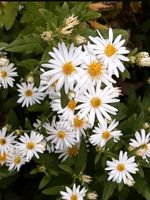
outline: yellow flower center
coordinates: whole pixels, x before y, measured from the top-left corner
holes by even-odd
[[[101,62],[98,62],[94,61],[89,65],[88,66],[88,71],[89,75],[93,78],[98,78],[101,74],[102,76],[103,70],[103,66]]]
[[[33,94],[32,90],[26,90],[25,92],[25,96],[29,97],[33,95]]]
[[[78,154],[78,149],[76,145],[71,146],[73,147],[68,148],[68,154],[70,157],[75,156]]]
[[[1,71],[1,76],[2,78],[6,78],[8,75],[6,71]]]
[[[146,151],[148,149],[148,145],[145,143],[143,146]]]
[[[2,154],[1,152],[0,157],[0,163],[3,162],[5,162],[7,159],[7,154],[5,153]]]
[[[71,195],[70,200],[78,200],[78,199],[77,195]]]
[[[95,98],[91,99],[91,104],[93,108],[97,108],[101,105],[101,101],[99,97],[93,97]]]
[[[125,170],[125,165],[120,163],[120,165],[119,163],[117,167],[118,171],[120,171],[121,172]]]
[[[21,159],[18,155],[14,160],[15,165],[16,164],[19,164],[21,161]]]
[[[66,63],[63,65],[63,70],[64,74],[69,75],[71,75],[75,70],[75,69],[71,61]]]
[[[35,144],[32,142],[28,142],[26,146],[27,148],[31,150],[35,148]]]
[[[67,105],[67,106],[70,110],[74,110],[76,106],[77,102],[74,100],[70,100]]]
[[[60,139],[64,139],[65,135],[65,132],[63,131],[58,131],[57,135]]]
[[[78,116],[77,115],[74,119],[74,126],[77,128],[81,128],[83,126],[84,122],[81,118],[80,120]]]
[[[115,54],[117,50],[116,49],[112,44],[108,44],[105,49],[105,53],[107,57],[110,57]]]
[[[6,140],[3,138],[1,139],[0,140],[0,145],[5,145],[6,144]]]
[[[108,131],[104,131],[102,134],[102,138],[107,139],[105,140],[109,139],[110,135],[110,132]]]

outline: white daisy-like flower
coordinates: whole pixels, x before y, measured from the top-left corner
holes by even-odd
[[[101,82],[105,84],[106,85],[110,85],[108,84],[113,83],[117,82],[110,77],[112,76],[109,76],[106,67],[106,65],[104,65],[103,61],[99,59],[97,59],[96,55],[90,50],[88,46],[84,46],[85,50],[84,54],[85,54],[83,58],[83,64],[81,64],[81,68],[83,69],[80,74],[79,76],[78,83],[76,89],[76,90],[81,89],[83,90],[87,88],[92,84],[92,85],[96,85],[99,82]]]
[[[90,40],[95,44],[91,44],[90,46],[93,50],[93,53],[98,57],[96,58],[101,59],[108,68],[108,73],[111,75],[115,74],[117,78],[119,75],[118,71],[124,72],[125,68],[122,62],[123,61],[129,61],[129,59],[125,56],[122,54],[128,54],[129,52],[123,45],[125,42],[124,38],[122,41],[121,38],[122,37],[120,34],[116,37],[115,41],[113,37],[113,32],[111,28],[109,28],[109,38],[105,40],[98,30],[97,31],[99,35],[99,37],[95,37],[89,36]]]
[[[75,82],[78,78],[78,74],[79,74],[81,70],[79,66],[82,62],[82,57],[83,53],[81,50],[81,46],[79,47],[74,47],[74,46],[73,42],[70,46],[69,51],[66,46],[63,42],[58,44],[58,50],[57,48],[53,48],[53,52],[49,52],[49,53],[52,58],[53,59],[50,59],[48,64],[42,64],[42,66],[48,68],[49,70],[43,73],[43,76],[48,76],[46,75],[53,77],[49,80],[48,84],[49,86],[53,84],[54,83],[56,83],[56,91],[58,91],[64,86],[65,91],[67,94],[70,88],[72,91],[72,87],[73,87]]]
[[[3,166],[6,162],[8,158],[8,154],[4,153],[0,153],[0,165]]]
[[[67,200],[83,200],[87,191],[87,190],[84,186],[80,191],[80,187],[82,186],[78,185],[77,187],[75,183],[73,186],[73,189],[71,189],[68,187],[66,187],[66,192],[62,191],[60,192],[61,196],[62,199]]]
[[[0,153],[2,154],[6,153],[4,154],[8,154],[8,151],[11,151],[14,147],[15,142],[16,144],[15,138],[17,137],[13,134],[15,133],[7,133],[7,127],[2,127],[4,128],[0,129]]]
[[[9,171],[17,169],[15,170],[19,171],[21,167],[21,166],[25,164],[26,160],[25,154],[24,156],[22,153],[18,152],[14,149],[13,151],[9,152],[7,161],[6,162],[7,167],[8,165],[8,169]]]
[[[13,63],[10,63],[9,65],[2,67],[0,67],[0,83],[3,87],[4,88],[8,88],[8,86],[14,87],[13,86],[13,84],[15,80],[13,77],[19,76],[18,75],[16,71],[16,68],[15,68]]]
[[[83,118],[79,118],[81,117],[78,115],[74,115],[68,123],[70,122],[72,127],[73,127],[73,130],[76,134],[76,140],[79,142],[82,136],[85,137],[86,135],[86,130],[87,128],[91,128],[90,123],[89,125],[89,121],[87,117]]]
[[[120,130],[113,130],[118,126],[119,122],[114,120],[108,125],[107,121],[105,120],[103,124],[101,125],[99,122],[98,127],[94,127],[96,128],[92,131],[96,134],[91,135],[89,139],[91,144],[95,146],[104,147],[107,142],[108,141],[112,138],[113,138],[115,143],[116,142],[120,139],[119,138],[122,134]]]
[[[150,157],[150,133],[146,134],[145,130],[143,129],[141,129],[141,133],[138,132],[138,130],[135,134],[135,139],[130,139],[131,142],[129,144],[132,149],[136,149],[137,147],[136,155],[137,153],[137,155],[142,157],[142,159],[146,159],[147,162],[147,157]]]
[[[81,142],[77,143],[70,147],[66,147],[61,150],[55,150],[55,153],[59,153],[60,155],[59,154],[58,158],[63,160],[60,162],[64,162],[67,158],[75,157],[78,153],[80,148],[80,143]]]
[[[111,105],[108,104],[112,103],[119,102],[119,99],[115,98],[119,96],[119,92],[112,86],[107,86],[103,89],[100,88],[100,84],[97,84],[95,88],[92,84],[87,90],[86,89],[83,93],[79,93],[79,95],[77,95],[77,101],[81,104],[76,107],[77,111],[79,108],[78,116],[79,114],[81,118],[83,118],[88,115],[89,117],[89,121],[92,127],[93,127],[95,120],[96,115],[99,122],[99,123],[103,124],[104,118],[111,120],[111,118],[109,114],[108,113],[115,115],[117,111],[118,110]]]
[[[66,147],[71,147],[76,143],[75,134],[73,131],[73,128],[65,121],[57,121],[56,123],[56,118],[54,117],[51,124],[47,123],[45,126],[46,131],[49,136],[45,139],[47,139],[47,141],[51,141],[52,144],[55,144],[55,148],[58,149],[62,149]]]
[[[123,153],[123,151],[120,151],[119,156],[119,160],[112,158],[112,161],[106,161],[107,167],[104,169],[110,172],[108,172],[109,178],[108,176],[108,181],[112,180],[113,182],[120,183],[123,181],[124,184],[127,184],[130,178],[131,182],[132,181],[134,180],[131,174],[136,174],[136,173],[138,170],[138,166],[135,162],[135,157],[133,156],[129,158],[128,159],[127,152]]]
[[[31,131],[30,136],[26,133],[23,134],[25,135],[21,135],[19,139],[20,143],[19,141],[16,146],[16,150],[26,156],[26,160],[27,162],[31,160],[34,155],[36,158],[40,158],[39,157],[38,153],[44,153],[45,149],[45,147],[44,136],[34,131]]]
[[[17,85],[19,89],[18,88],[19,96],[20,97],[17,102],[20,103],[22,103],[22,107],[26,106],[27,107],[28,107],[36,103],[40,103],[38,104],[42,103],[39,101],[43,100],[43,93],[38,91],[40,90],[34,86],[34,83],[27,83],[23,82],[25,83],[17,84]]]
[[[62,108],[61,103],[61,99],[60,99],[61,97],[55,99],[54,100],[53,98],[50,104],[51,107],[53,111],[56,111],[61,119],[66,120],[71,120],[74,115],[75,109],[77,105],[77,101],[76,101],[73,99],[72,99],[67,103],[66,107]]]

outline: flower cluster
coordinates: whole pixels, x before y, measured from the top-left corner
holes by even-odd
[[[108,38],[104,38],[98,30],[98,36],[94,37],[90,36],[87,45],[82,45],[75,47],[73,43],[69,47],[63,42],[58,44],[58,47],[53,47],[53,51],[49,52],[50,58],[48,62],[41,65],[40,85],[37,89],[33,82],[22,82],[17,84],[18,98],[17,102],[24,107],[28,107],[37,103],[40,104],[45,98],[49,98],[49,106],[56,115],[52,119],[48,119],[43,123],[37,119],[37,123],[32,124],[36,130],[26,131],[19,137],[15,136],[15,132],[8,134],[7,127],[3,127],[0,131],[0,165],[6,164],[9,170],[15,169],[19,170],[22,165],[29,161],[34,157],[39,158],[39,154],[43,153],[46,151],[59,154],[58,158],[63,162],[70,157],[76,156],[79,151],[82,139],[88,140],[91,145],[107,151],[106,144],[111,140],[115,143],[119,142],[120,138],[123,134],[117,127],[119,123],[114,117],[117,113],[117,109],[114,104],[119,102],[120,88],[115,86],[116,80],[119,76],[119,72],[124,72],[125,68],[123,62],[129,59],[125,56],[129,51],[123,46],[125,41],[120,34],[114,39],[112,30],[110,27]],[[119,160],[112,158],[112,161],[107,161],[105,170],[108,171],[108,180],[118,183],[122,182],[130,186],[135,182],[131,174],[136,174],[138,167],[134,156],[128,157],[127,152],[119,151]],[[131,139],[130,144],[130,149],[148,162],[148,157],[150,157],[150,132],[147,136],[143,128],[141,134],[138,132],[135,133],[135,139]],[[0,67],[0,86],[4,88],[13,87],[15,79],[18,75],[13,63]],[[86,194],[87,189],[83,187],[80,191],[80,186],[74,184],[72,190],[66,186],[66,192],[60,191],[63,200],[82,200],[87,194],[87,198],[96,199],[98,194],[94,193]],[[65,21],[66,30],[71,32],[71,28],[80,22],[72,15],[68,20]],[[65,107],[62,105],[62,90],[67,100]],[[45,129],[45,136],[40,131],[41,127]]]

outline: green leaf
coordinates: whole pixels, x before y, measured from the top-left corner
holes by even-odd
[[[64,87],[60,90],[61,94],[61,104],[62,108],[65,108],[67,105],[69,101],[67,94],[65,92]]]
[[[67,173],[71,175],[74,173],[73,169],[69,166],[65,164],[60,164],[59,167],[60,168]]]
[[[121,73],[121,75],[123,79],[123,80],[132,78],[130,76],[129,70],[128,72],[127,67],[123,73]]]
[[[146,200],[150,200],[150,190],[146,189],[145,192],[144,197],[145,195]]]
[[[11,28],[15,21],[17,15],[18,7],[19,6],[18,2],[8,2],[4,7],[4,17],[3,15],[4,19],[4,22],[6,30],[9,30]]]
[[[54,186],[46,189],[42,191],[43,194],[50,195],[56,195],[60,194],[60,191],[63,191],[65,187],[61,185],[56,185],[58,186]]]
[[[88,10],[81,15],[81,20],[85,21],[88,20],[95,19],[101,17],[101,13],[91,10]]]
[[[18,38],[8,45],[5,49],[6,51],[20,53],[27,53],[25,54],[33,53],[38,54],[43,52],[44,50],[43,45],[42,47],[41,42],[39,38],[40,37],[25,37],[27,38],[18,39]]]
[[[55,14],[48,10],[44,9],[39,9],[39,11],[44,18],[48,27],[50,28],[48,29],[55,30],[57,27],[57,20],[58,18]]]
[[[12,108],[8,113],[6,117],[5,123],[10,123],[14,128],[18,128],[20,124],[18,117],[16,113]]]
[[[27,117],[25,119],[25,126],[24,124],[25,129],[27,129],[32,130],[33,128],[31,124],[31,123]]]
[[[101,157],[101,154],[103,153],[100,152],[96,154],[95,161],[95,166],[97,164]]]
[[[116,187],[116,184],[111,182],[106,182],[104,188],[102,196],[102,200],[108,200],[112,195]]]
[[[38,60],[33,58],[28,58],[30,59],[26,59],[21,61],[17,63],[18,66],[22,66],[28,69],[32,70],[34,67],[38,65],[39,61]]]
[[[86,167],[87,155],[87,150],[86,145],[84,141],[82,141],[81,144],[79,152],[76,158],[75,167],[75,171],[77,174],[84,171],[85,167]]]
[[[44,175],[40,182],[39,186],[37,187],[40,189],[44,188],[49,182],[51,180],[52,176],[48,176]]]

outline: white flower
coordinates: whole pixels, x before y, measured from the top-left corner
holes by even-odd
[[[60,96],[59,98],[53,99],[52,100],[50,104],[50,107],[51,105],[53,111],[55,111],[60,115],[59,117],[64,120],[70,120],[74,115],[75,110],[77,103],[77,101],[73,100],[73,99],[68,102],[66,106],[67,107],[62,108],[61,103],[61,101]]]
[[[79,142],[82,136],[86,137],[84,136],[86,136],[86,132],[85,132],[87,128],[91,128],[89,122],[87,121],[89,121],[87,117],[80,119],[82,118],[78,115],[74,115],[71,119],[70,121],[71,125],[72,126],[74,131],[76,134],[76,138],[78,142]]]
[[[56,150],[55,153],[59,153],[60,155],[59,154],[58,158],[63,160],[60,162],[64,162],[67,158],[70,158],[76,156],[78,154],[80,147],[80,143],[81,142],[77,143],[70,147],[66,147],[61,150]]]
[[[27,133],[24,133],[24,135],[21,135],[19,139],[21,141],[19,142],[18,142],[16,146],[16,150],[26,156],[26,160],[27,162],[31,160],[34,155],[36,158],[40,158],[39,157],[38,153],[43,153],[45,150],[45,143],[43,142],[44,138],[44,136],[34,131],[31,131],[30,136],[27,135]]]
[[[42,64],[42,66],[48,68],[49,70],[43,73],[43,76],[48,76],[46,75],[53,77],[49,80],[48,84],[49,86],[53,84],[54,83],[56,83],[56,91],[59,91],[63,86],[64,85],[65,92],[67,93],[71,88],[71,91],[74,84],[78,77],[78,72],[79,74],[81,70],[78,66],[82,63],[82,55],[81,46],[79,47],[74,47],[74,46],[73,42],[70,46],[69,51],[67,48],[65,44],[64,43],[58,44],[58,50],[57,48],[53,48],[53,52],[49,52],[49,53],[52,58],[53,59],[50,59],[48,64]]]
[[[109,84],[117,82],[113,80],[108,74],[106,67],[103,62],[102,60],[98,59],[97,58],[89,48],[89,44],[88,46],[84,46],[85,52],[84,50],[83,64],[81,64],[81,68],[83,69],[81,72],[79,76],[78,83],[76,89],[81,89],[83,90],[87,88],[92,84],[93,85],[95,85],[100,82],[104,83],[106,85],[111,85]]]
[[[13,87],[13,83],[15,80],[13,77],[19,76],[17,74],[17,72],[15,72],[16,68],[12,66],[14,66],[13,62],[12,64],[11,62],[8,66],[0,67],[0,85],[1,83],[4,88],[8,88],[8,86],[9,86]]]
[[[102,124],[104,120],[104,118],[108,118],[106,119],[111,120],[111,118],[109,114],[108,113],[115,115],[117,111],[117,109],[110,105],[108,104],[113,103],[120,101],[118,100],[120,99],[115,98],[119,96],[119,92],[113,87],[106,86],[104,89],[100,89],[100,84],[97,84],[95,88],[92,84],[87,90],[86,89],[83,93],[79,93],[79,94],[76,99],[81,104],[76,107],[76,109],[79,109],[78,115],[79,114],[81,118],[83,118],[87,115],[89,115],[89,121],[92,127],[93,127],[95,120],[95,116],[97,116],[98,122]]]
[[[123,181],[124,184],[127,184],[129,182],[129,178],[132,182],[134,180],[131,174],[136,174],[136,171],[138,171],[138,166],[135,162],[135,157],[133,156],[129,158],[128,159],[127,152],[123,153],[124,152],[120,151],[119,156],[119,160],[112,158],[112,161],[106,161],[107,167],[104,169],[110,172],[108,172],[109,178],[108,176],[108,181],[112,180],[114,182],[121,183]]]
[[[131,142],[129,144],[131,148],[136,149],[137,147],[137,151],[136,154],[142,157],[142,158],[147,160],[147,157],[150,157],[150,134],[149,132],[146,136],[146,133],[144,129],[141,129],[141,133],[137,132],[135,134],[135,139],[130,139]]]
[[[56,118],[54,117],[52,121],[51,126],[48,122],[45,126],[46,131],[49,136],[45,139],[47,139],[47,141],[51,141],[52,144],[55,144],[55,148],[60,150],[66,147],[72,147],[76,142],[75,138],[75,134],[72,130],[74,129],[65,121],[60,121],[56,122]]]
[[[13,151],[9,152],[7,162],[6,160],[6,165],[9,167],[8,170],[11,170],[9,171],[17,169],[17,171],[19,171],[21,166],[25,164],[26,160],[25,154],[24,156],[22,153],[18,152],[14,149]]]
[[[4,154],[8,154],[8,151],[11,151],[13,148],[16,141],[15,142],[16,135],[15,137],[13,133],[10,133],[12,134],[7,133],[7,127],[2,127],[4,128],[0,129],[0,153],[2,154],[6,153]]]
[[[36,103],[40,103],[41,100],[43,100],[43,93],[39,92],[39,91],[34,85],[34,83],[20,83],[22,84],[17,84],[18,88],[19,96],[20,97],[17,102],[20,103],[22,103],[22,107],[26,106],[27,107],[28,107]]]
[[[0,153],[0,165],[2,165],[3,166],[6,162],[8,158],[8,154],[4,153]]]
[[[120,123],[114,120],[108,125],[106,119],[102,125],[99,122],[98,127],[94,127],[96,128],[92,131],[96,134],[91,135],[89,141],[90,139],[91,144],[101,147],[105,146],[106,142],[112,138],[113,138],[115,143],[116,142],[118,141],[120,136],[122,135],[121,131],[117,130],[114,130],[118,125]]]
[[[118,35],[116,39],[114,41],[113,36],[113,32],[111,28],[109,28],[109,37],[108,39],[104,39],[98,30],[97,31],[99,35],[99,37],[89,37],[90,39],[94,44],[92,44],[90,45],[93,50],[94,54],[96,54],[99,59],[102,59],[103,63],[107,65],[109,74],[111,75],[115,74],[118,78],[119,76],[118,70],[119,71],[123,72],[125,69],[124,64],[123,66],[122,61],[128,61],[129,59],[123,55],[129,53],[129,52],[126,48],[122,46],[125,42],[125,39],[121,40],[121,35]]]
[[[61,191],[60,194],[62,195],[61,198],[65,200],[83,200],[83,198],[84,198],[87,191],[87,188],[86,190],[84,186],[80,191],[80,187],[82,186],[78,185],[77,187],[75,183],[73,186],[73,187],[72,191],[69,187],[66,187],[66,192]]]

